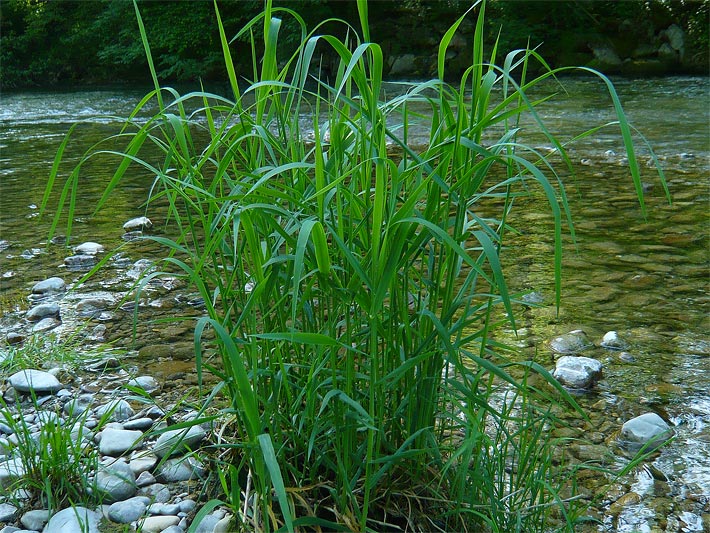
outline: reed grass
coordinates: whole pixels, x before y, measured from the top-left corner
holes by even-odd
[[[446,82],[446,51],[467,13],[455,22],[439,43],[436,79],[407,85],[400,95],[383,100],[383,51],[369,37],[366,0],[357,0],[362,28],[349,27],[344,41],[322,31],[322,25],[309,31],[297,12],[270,4],[235,37],[252,39],[253,80],[240,84],[216,2],[215,11],[231,93],[228,97],[201,90],[182,95],[160,83],[151,64],[154,90],[145,96],[111,143],[124,142],[126,150],[118,151],[101,144],[92,148],[64,181],[51,231],[56,231],[63,211],[72,213],[82,163],[103,155],[118,163],[96,210],[106,203],[127,172],[142,170],[155,176],[146,207],[166,206],[168,236],[146,236],[166,247],[162,268],[145,279],[167,272],[187,279],[204,297],[206,312],[195,328],[196,372],[213,372],[222,380],[206,401],[226,395],[228,405],[223,407],[218,476],[223,495],[204,507],[202,515],[224,501],[234,509],[241,528],[252,531],[336,530],[379,531],[398,528],[422,531],[544,531],[553,509],[565,517],[563,529],[572,531],[575,507],[559,495],[565,481],[554,472],[547,428],[556,421],[551,406],[579,407],[542,366],[529,362],[516,365],[541,376],[549,386],[547,393],[512,375],[503,348],[490,339],[502,308],[506,322],[515,329],[517,319],[500,260],[514,199],[537,187],[544,192],[554,224],[554,268],[558,306],[560,297],[563,224],[575,234],[562,180],[548,156],[517,140],[526,114],[554,147],[563,167],[573,170],[563,143],[554,137],[538,114],[526,91],[556,74],[533,49],[510,52],[498,67],[497,48],[483,55],[484,2],[477,2],[473,62],[456,85]],[[641,181],[630,130],[612,83],[595,72],[611,95],[637,192]],[[281,19],[290,16],[301,29],[301,45],[285,58],[279,46]],[[341,59],[330,81],[316,70],[320,47],[328,47]],[[416,149],[407,142],[417,121],[429,122],[427,145]],[[52,167],[43,210],[59,175],[66,139]],[[157,102],[160,111],[146,121],[136,119],[149,102]],[[204,345],[217,346],[221,363],[207,364]],[[530,80],[527,73],[531,60],[547,68],[542,75]],[[136,4],[141,36],[149,59],[149,45]],[[493,401],[508,390],[506,402]]]

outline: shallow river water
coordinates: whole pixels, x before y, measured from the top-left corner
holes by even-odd
[[[657,175],[647,164],[650,154],[639,144],[647,216],[642,215],[624,159],[618,131],[611,127],[569,147],[577,174],[564,180],[576,229],[576,243],[566,237],[561,309],[554,305],[552,222],[542,191],[522,200],[510,222],[521,234],[510,236],[502,259],[512,289],[531,292],[541,305],[520,310],[519,332],[500,331],[500,339],[519,347],[522,355],[553,369],[554,359],[547,342],[557,335],[581,328],[597,344],[606,331],[615,330],[630,343],[624,355],[596,347],[583,354],[603,361],[605,375],[594,391],[578,398],[600,424],[588,437],[591,444],[613,447],[613,434],[625,420],[646,412],[656,412],[672,424],[677,437],[648,464],[615,488],[617,492],[600,501],[602,524],[588,531],[651,532],[709,531],[710,525],[710,280],[710,84],[707,78],[669,78],[648,80],[618,80],[617,87],[629,119],[651,143],[664,169],[673,201],[669,204]],[[119,117],[128,115],[144,91],[105,91],[2,94],[0,106],[0,350],[8,333],[19,329],[33,283],[58,275],[70,285],[84,274],[64,267],[65,247],[46,244],[50,217],[38,217],[46,182],[56,150],[70,126],[78,121],[60,176],[97,141],[118,131]],[[95,240],[109,249],[124,247],[102,275],[64,298],[63,323],[55,332],[68,332],[91,316],[90,327],[104,324],[106,340],[117,340],[135,352],[137,363],[164,378],[190,369],[191,326],[155,324],[153,318],[192,311],[193,295],[167,282],[152,284],[140,302],[137,335],[132,344],[132,302],[116,307],[141,268],[140,260],[151,256],[150,246],[123,241],[122,223],[141,214],[149,183],[141,176],[115,192],[107,207],[93,218],[90,213],[114,168],[88,161],[85,165],[72,243]],[[613,120],[610,100],[600,83],[588,78],[563,80],[567,91],[540,110],[549,128],[565,140],[591,127]],[[95,303],[77,307],[75,303],[89,298]],[[620,497],[626,497],[626,505],[610,505]],[[545,149],[544,139],[528,141]]]

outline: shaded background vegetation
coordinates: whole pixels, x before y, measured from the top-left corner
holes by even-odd
[[[147,65],[138,35],[132,0],[2,0],[0,57],[1,63],[0,83],[3,89],[65,85],[90,85],[146,81]],[[647,41],[659,41],[659,33],[674,23],[685,32],[685,49],[682,61],[661,73],[690,72],[708,73],[708,1],[658,0],[598,1],[525,1],[491,0],[488,9],[488,40],[493,42],[502,26],[501,52],[525,46],[529,40],[553,66],[588,63],[593,57],[592,46],[609,41],[623,54]],[[220,57],[212,1],[139,0],[159,75],[169,81],[224,80],[226,75]],[[445,30],[471,3],[462,0],[406,0],[402,2],[377,1],[370,4],[373,39],[381,43],[388,57],[412,56],[409,71],[424,77],[433,73],[432,50]],[[357,27],[356,3],[337,0],[282,0],[278,3],[298,11],[311,27],[331,16],[351,21]],[[260,0],[222,1],[218,2],[227,32],[233,35],[263,7]],[[245,41],[233,44],[239,70],[245,77],[251,73],[249,43]],[[461,42],[461,57],[451,57],[450,73],[469,63],[467,42]],[[298,38],[295,26],[285,19],[284,36],[288,40],[290,30],[294,45]],[[330,33],[344,32],[343,27],[326,27]],[[398,68],[390,60],[391,75],[396,77]],[[330,58],[324,57],[323,68],[327,74]]]

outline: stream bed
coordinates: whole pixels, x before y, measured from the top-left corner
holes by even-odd
[[[710,531],[710,198],[710,81],[706,78],[685,77],[644,80],[617,80],[617,90],[630,120],[652,144],[665,173],[673,201],[669,202],[642,143],[637,146],[643,170],[646,217],[642,214],[625,161],[618,131],[613,126],[568,147],[577,175],[564,178],[576,232],[576,241],[566,236],[561,307],[554,303],[552,220],[542,190],[522,199],[509,222],[519,233],[509,235],[502,260],[511,290],[533,294],[537,306],[519,306],[519,331],[499,330],[498,339],[519,348],[521,358],[533,359],[552,370],[555,361],[548,342],[557,335],[582,328],[596,345],[583,353],[604,363],[603,377],[593,390],[577,399],[589,413],[594,426],[586,429],[588,444],[568,451],[580,461],[596,459],[601,448],[614,450],[614,435],[625,420],[646,412],[656,412],[674,427],[675,439],[627,479],[620,481],[598,501],[600,523],[583,530],[650,533]],[[28,331],[23,316],[33,304],[29,296],[34,283],[58,275],[71,287],[87,272],[64,264],[69,251],[61,244],[46,244],[52,214],[39,218],[39,208],[56,150],[71,125],[79,121],[59,175],[71,168],[93,144],[120,129],[119,117],[128,115],[144,93],[141,89],[48,93],[3,93],[0,108],[0,352],[11,334]],[[144,215],[142,208],[151,180],[139,175],[114,192],[110,202],[94,217],[91,212],[114,169],[88,160],[84,168],[71,244],[94,241],[109,250],[122,247],[97,276],[61,298],[62,323],[50,331],[61,336],[85,327],[89,338],[130,350],[132,364],[166,382],[194,384],[191,322],[160,323],[163,317],[201,314],[200,302],[179,280],[166,278],[150,283],[136,304],[129,289],[156,254],[155,247],[141,241],[126,241],[122,226],[127,220]],[[586,129],[613,120],[611,102],[600,83],[589,78],[564,79],[566,92],[539,109],[549,129],[565,140]],[[624,352],[602,349],[598,342],[607,331],[615,331],[629,343]],[[545,139],[523,139],[546,149]],[[160,220],[154,220],[156,233],[163,231]],[[134,312],[140,318],[134,331]]]

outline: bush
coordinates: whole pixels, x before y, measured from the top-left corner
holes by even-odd
[[[270,4],[234,38],[252,38],[253,80],[243,91],[238,82],[226,33],[217,12],[223,54],[233,94],[229,97],[198,91],[183,95],[160,84],[152,68],[155,87],[139,104],[120,135],[128,142],[124,153],[93,148],[83,160],[104,155],[118,157],[119,165],[97,209],[106,202],[130,167],[137,165],[155,176],[147,206],[166,210],[172,237],[148,236],[166,248],[163,272],[178,273],[196,287],[205,301],[207,315],[196,323],[195,344],[198,377],[211,370],[222,380],[205,402],[226,394],[223,435],[219,484],[245,529],[263,531],[315,527],[331,530],[381,530],[397,526],[420,530],[544,531],[555,508],[570,532],[578,510],[560,495],[570,473],[551,466],[553,445],[546,430],[555,420],[551,406],[578,406],[545,370],[531,361],[516,364],[525,372],[514,373],[489,333],[500,324],[498,307],[514,329],[515,315],[499,258],[515,198],[538,186],[547,198],[554,224],[556,286],[559,303],[563,217],[572,226],[564,189],[550,158],[571,166],[561,143],[546,129],[526,91],[563,70],[549,70],[533,80],[526,77],[529,62],[546,63],[532,50],[513,51],[496,67],[496,50],[483,57],[484,2],[478,5],[473,61],[456,86],[445,82],[447,48],[465,15],[440,40],[436,79],[402,86],[401,94],[383,101],[383,56],[379,45],[370,42],[366,1],[358,1],[362,36],[350,27],[346,40],[308,29],[297,13]],[[611,82],[599,74],[614,101],[634,184],[642,202],[640,179],[628,125]],[[518,140],[524,114],[557,150],[555,155],[541,154]],[[300,44],[293,56],[279,56],[281,18],[289,17],[300,29]],[[320,47],[328,47],[341,59],[331,84],[314,72]],[[82,162],[65,182],[59,209],[70,209]],[[408,140],[413,126],[428,123],[426,146],[412,147]],[[146,121],[133,118],[153,99],[161,111]],[[527,385],[528,372],[540,375],[551,386],[543,391]],[[202,351],[209,345],[221,355],[220,364],[208,365]],[[61,147],[49,182],[47,198],[61,166]],[[261,33],[265,49],[257,54],[256,33]],[[143,42],[150,60],[148,40],[141,24]]]

